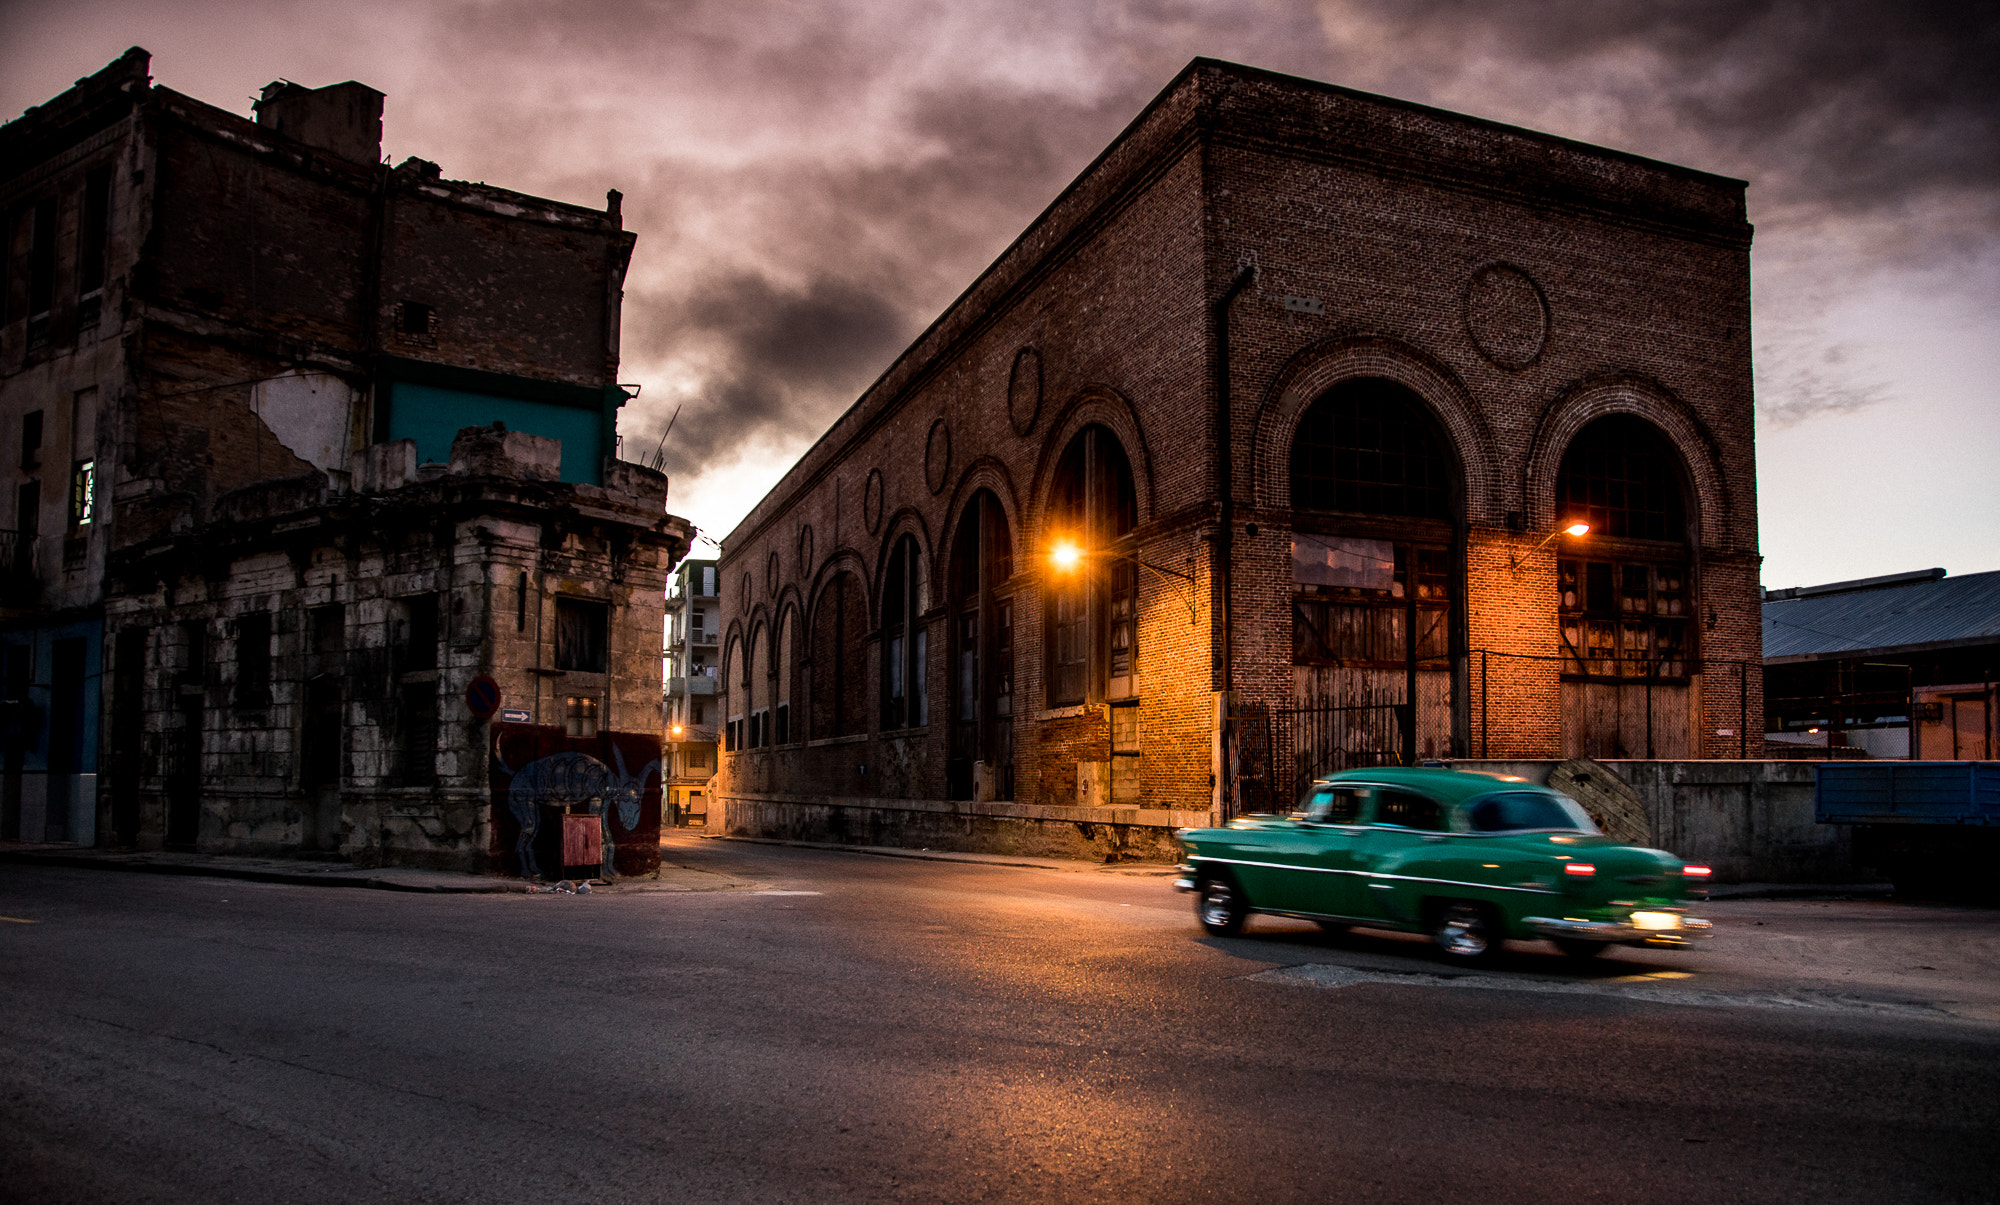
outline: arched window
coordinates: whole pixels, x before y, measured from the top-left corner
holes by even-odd
[[[866,732],[864,652],[868,626],[866,598],[859,581],[851,572],[836,573],[821,590],[813,614],[808,655],[811,707],[809,735],[815,739]]]
[[[914,536],[904,535],[895,542],[885,576],[882,612],[883,697],[882,727],[889,730],[922,727],[929,723],[927,700],[927,627],[921,618],[928,607],[928,590],[922,555]]]
[[[746,645],[742,676],[745,695],[744,705],[747,718],[746,748],[760,748],[770,743],[769,720],[769,667],[761,662],[768,656],[768,631],[760,621],[754,628]]]
[[[1694,610],[1690,580],[1685,475],[1677,450],[1657,427],[1636,415],[1610,415],[1584,426],[1565,451],[1556,480],[1557,515],[1560,520],[1579,518],[1591,524],[1589,537],[1572,545],[1566,542],[1558,566],[1559,611],[1568,673],[1593,678],[1681,678],[1687,676],[1692,632],[1688,621]]]
[[[722,669],[721,689],[723,714],[725,718],[724,742],[725,750],[731,752],[743,750],[743,704],[745,695],[742,683],[745,662],[743,645],[740,637],[732,637],[726,646]]]
[[[1416,607],[1416,659],[1427,662],[1447,656],[1452,584],[1450,521],[1456,510],[1458,467],[1449,445],[1424,403],[1406,387],[1386,379],[1361,378],[1339,384],[1313,403],[1300,420],[1291,450],[1291,496],[1297,519],[1293,538],[1294,664],[1404,667],[1412,652],[1407,631],[1412,590]]]
[[[792,729],[792,703],[796,648],[797,610],[787,605],[781,616],[774,665],[776,679],[773,712],[773,744],[788,744],[795,738]]]
[[[1314,403],[1299,422],[1291,450],[1291,493],[1294,510],[1451,519],[1456,467],[1447,444],[1421,401],[1405,387],[1385,379],[1363,378],[1341,383]]]
[[[1013,572],[1011,536],[1005,514],[996,495],[981,489],[965,505],[954,534],[947,578],[951,619],[951,751],[946,769],[951,798],[977,799],[974,765],[982,762],[988,767],[990,799],[1013,799],[1012,701],[1014,668],[1013,599],[1008,584]]]
[[[1074,571],[1051,574],[1046,607],[1049,706],[1080,705],[1100,689],[1108,699],[1136,694],[1138,564],[1108,551],[1137,525],[1137,501],[1129,460],[1116,435],[1103,425],[1086,426],[1070,442],[1054,468],[1046,527],[1050,546],[1072,543],[1086,554]]]

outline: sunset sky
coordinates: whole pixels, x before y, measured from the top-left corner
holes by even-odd
[[[0,4],[0,120],[46,100],[135,44],[152,51],[155,82],[247,116],[258,88],[280,77],[315,86],[354,78],[386,92],[385,152],[439,161],[445,174],[596,206],[616,187],[639,242],[627,288],[622,379],[645,387],[621,429],[649,454],[674,406],[685,405],[667,448],[674,509],[719,539],[824,428],[1195,55],[1218,57],[1473,114],[1747,179],[1753,223],[1763,581],[1773,588],[1942,565],[1956,575],[2000,568],[2000,77],[2000,8],[1978,4],[1607,0],[1139,0],[1092,4],[630,0],[598,4],[73,0],[61,5]]]

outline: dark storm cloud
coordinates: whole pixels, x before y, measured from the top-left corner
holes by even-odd
[[[1992,5],[1861,0],[1746,4],[1733,0],[1641,4],[1606,0],[1525,0],[1474,3],[1452,0],[1361,0],[1381,20],[1423,43],[1455,42],[1462,53],[1542,66],[1552,91],[1568,83],[1608,87],[1622,104],[1658,107],[1654,121],[1729,164],[1716,168],[1762,178],[1782,191],[1784,201],[1830,206],[1897,204],[1928,188],[1992,190],[2000,181],[2000,14]],[[1588,68],[1593,60],[1622,60],[1632,67],[1623,80],[1564,76],[1564,68]]]
[[[1085,4],[1010,0],[612,0],[559,6],[520,0],[431,5],[360,0],[348,3],[96,0],[67,9],[0,4],[0,93],[27,79],[9,112],[44,99],[138,40],[151,48],[162,83],[225,105],[278,74],[317,84],[355,77],[388,90],[390,149],[441,161],[448,174],[595,205],[616,186],[639,242],[627,291],[623,375],[649,386],[626,416],[627,446],[649,450],[676,405],[686,406],[668,449],[678,497],[753,448],[760,473],[802,447],[859,394],[1193,55],[1210,55],[1449,108],[1748,179],[1757,237],[1760,402],[1781,421],[1865,405],[1888,394],[1823,326],[1824,312],[1877,271],[1941,264],[1992,247],[2000,205],[2000,9],[1914,0],[1226,0],[1104,0]],[[88,42],[89,54],[42,73],[38,62]]]
[[[851,395],[881,368],[909,336],[907,324],[888,299],[847,281],[821,276],[799,290],[787,290],[760,276],[743,275],[709,281],[689,297],[652,306],[649,321],[667,329],[655,335],[662,342],[683,347],[713,363],[701,392],[687,402],[669,435],[661,428],[634,437],[635,447],[656,448],[661,435],[667,435],[662,462],[669,472],[696,471],[717,458],[736,454],[745,439],[774,436],[810,439],[827,420],[826,398]]]

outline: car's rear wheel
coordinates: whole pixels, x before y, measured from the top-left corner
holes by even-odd
[[[1229,936],[1240,933],[1248,914],[1247,901],[1232,877],[1224,873],[1211,876],[1203,880],[1196,892],[1196,914],[1203,928],[1212,935]]]
[[[1486,905],[1470,901],[1448,900],[1436,906],[1431,927],[1431,935],[1440,952],[1452,960],[1470,963],[1488,960],[1500,951],[1503,938],[1497,919]]]
[[[1595,959],[1605,951],[1608,943],[1570,938],[1555,938],[1552,942],[1561,952],[1571,958],[1583,961]]]

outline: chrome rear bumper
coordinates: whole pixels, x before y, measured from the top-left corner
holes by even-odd
[[[1670,927],[1645,927],[1635,923],[1581,920],[1572,918],[1527,917],[1522,922],[1543,937],[1613,943],[1642,942],[1655,945],[1682,946],[1708,937],[1712,930],[1711,921],[1674,914],[1670,914],[1676,923]]]

